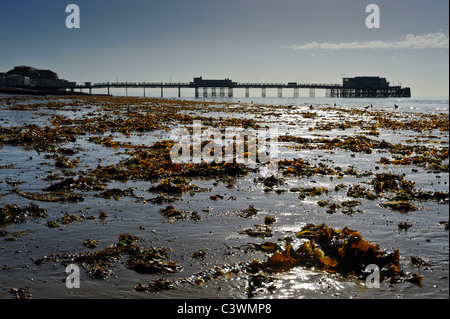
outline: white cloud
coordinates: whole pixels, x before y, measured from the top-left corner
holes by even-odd
[[[315,49],[330,50],[343,50],[376,49],[430,49],[434,48],[447,49],[449,48],[449,35],[444,33],[432,33],[420,35],[407,34],[402,41],[388,42],[380,40],[376,41],[356,42],[348,42],[334,43],[324,42],[320,43],[315,41],[303,45],[293,46],[289,47],[296,50],[311,50]]]

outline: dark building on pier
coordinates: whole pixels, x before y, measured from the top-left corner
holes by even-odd
[[[190,83],[192,85],[190,86],[205,87],[232,87],[236,85],[237,83],[227,78],[222,80],[223,79],[203,79],[201,76],[199,77],[194,78],[194,81]]]
[[[376,77],[362,76],[364,77],[344,78],[343,79],[343,87],[346,88],[363,88],[367,89],[374,88],[388,88],[389,86],[389,82],[387,82],[386,78],[381,78],[377,76]]]
[[[341,88],[332,88],[330,91],[330,97],[345,97],[364,98],[403,97],[407,98],[411,97],[411,91],[409,87],[404,88],[400,86],[390,86],[390,84],[385,78],[381,78],[377,76],[358,76],[360,77],[347,78],[343,78],[343,83]]]

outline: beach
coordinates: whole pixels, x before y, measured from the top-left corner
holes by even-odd
[[[84,298],[88,299],[107,298],[255,299],[448,298],[449,251],[448,236],[449,128],[448,99],[359,99],[301,98],[165,99],[115,96],[2,96],[0,100],[0,298]],[[227,128],[267,133],[274,127],[276,152],[270,160],[245,163],[220,161],[176,163],[171,156],[174,132],[183,128],[186,136],[195,135],[194,121],[201,123],[202,128],[225,132]],[[379,260],[383,277],[379,288],[367,288],[365,267]],[[79,288],[68,288],[67,265],[80,267]],[[246,158],[258,151],[247,145],[241,145]],[[202,150],[206,143],[193,144],[186,149]]]

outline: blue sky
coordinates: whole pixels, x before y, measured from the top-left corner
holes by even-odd
[[[60,77],[78,82],[89,81],[167,81],[190,81],[192,77],[201,75],[205,78],[231,78],[236,81],[283,82],[295,81],[302,82],[340,83],[342,76],[375,75],[387,77],[389,81],[411,87],[414,96],[449,96],[449,70],[449,2],[445,0],[263,0],[131,0],[127,1],[83,0],[0,0],[0,71],[6,71],[17,65],[27,65],[55,70]],[[81,29],[67,29],[65,23],[67,15],[65,8],[72,2],[80,7]],[[379,5],[381,28],[369,30],[364,23],[368,14],[364,9],[371,3]]]

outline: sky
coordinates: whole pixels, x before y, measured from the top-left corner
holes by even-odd
[[[77,82],[136,81],[190,81],[197,76],[214,79],[229,78],[237,82],[266,82],[341,83],[344,76],[383,76],[393,84],[411,87],[413,96],[449,96],[449,1],[444,0],[190,0],[14,0],[0,0],[0,71],[5,72],[20,64],[55,71],[61,78]],[[80,10],[80,28],[66,28],[66,6],[70,4],[77,4]],[[367,28],[366,19],[371,13],[365,10],[370,3],[379,6],[380,28]]]

